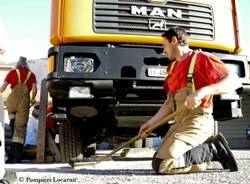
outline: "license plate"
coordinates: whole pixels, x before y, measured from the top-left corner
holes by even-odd
[[[160,68],[149,68],[148,67],[147,72],[148,77],[159,77],[164,78],[166,75],[166,69]]]

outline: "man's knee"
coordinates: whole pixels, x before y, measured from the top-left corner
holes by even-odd
[[[174,174],[179,172],[174,170],[178,170],[180,168],[185,168],[186,166],[186,164],[183,156],[177,159],[173,158],[164,159],[156,158],[154,155],[152,162],[152,167],[154,171],[158,174]]]
[[[178,167],[177,161],[176,160],[172,158],[166,159],[161,159],[156,157],[156,154],[155,154],[152,161],[152,166],[153,170],[157,173],[155,174],[171,174],[172,169],[176,167]],[[183,167],[182,165],[181,167]]]

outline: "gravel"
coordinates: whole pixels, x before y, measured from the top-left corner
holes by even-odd
[[[196,184],[212,184],[216,183],[221,184],[221,183],[240,184],[250,184],[250,150],[232,150],[237,160],[239,167],[239,172],[231,172],[227,170],[223,170],[221,165],[215,162],[213,170],[207,170],[206,172],[190,174],[168,175],[155,175],[151,168],[151,161],[147,160],[133,161],[105,161],[100,163],[94,167],[87,167],[84,169],[74,170],[67,164],[7,164],[6,166],[7,170],[16,171],[17,173],[19,184],[29,183],[34,184],[55,184],[75,184],[79,183],[100,184],[172,184],[184,184],[189,183]]]

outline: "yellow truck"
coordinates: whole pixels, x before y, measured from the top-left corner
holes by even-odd
[[[170,27],[179,26],[185,28],[190,37],[190,48],[199,49],[216,54],[232,70],[242,79],[243,91],[249,91],[249,68],[246,56],[239,55],[241,49],[238,22],[237,0],[97,0],[52,0],[51,27],[50,41],[53,46],[49,50],[48,54],[49,62],[49,72],[47,78],[47,87],[53,103],[53,112],[59,125],[59,131],[60,149],[63,160],[66,162],[80,154],[86,156],[90,155],[88,147],[91,143],[106,142],[119,143],[137,134],[139,126],[157,111],[166,97],[162,89],[166,68],[170,62],[162,53],[162,41],[161,34]],[[214,99],[216,103],[226,111],[219,114],[215,107],[214,111],[216,120],[241,117],[241,106],[239,94],[233,94],[224,98],[220,96]]]

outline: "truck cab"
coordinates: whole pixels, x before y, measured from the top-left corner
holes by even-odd
[[[158,111],[166,96],[162,88],[167,66],[171,63],[162,53],[162,39],[161,34],[170,27],[177,26],[183,27],[188,33],[190,38],[189,42],[192,49],[199,49],[215,54],[233,71],[240,77],[243,85],[242,91],[249,91],[249,67],[246,56],[239,55],[241,49],[240,45],[237,12],[237,1],[233,0],[218,1],[214,0],[181,0],[177,1],[147,0],[53,0],[52,3],[50,43],[54,46],[49,49],[48,55],[49,63],[49,72],[47,78],[47,88],[52,99],[54,116],[59,124],[59,131],[60,149],[63,160],[66,162],[80,154],[87,155],[87,148],[92,143],[105,142],[119,143],[137,134],[139,127]],[[214,110],[216,120],[241,117],[240,97],[237,93],[225,98],[222,107],[229,109],[226,114],[216,113],[218,108]],[[223,96],[215,97],[215,103],[222,104]]]

